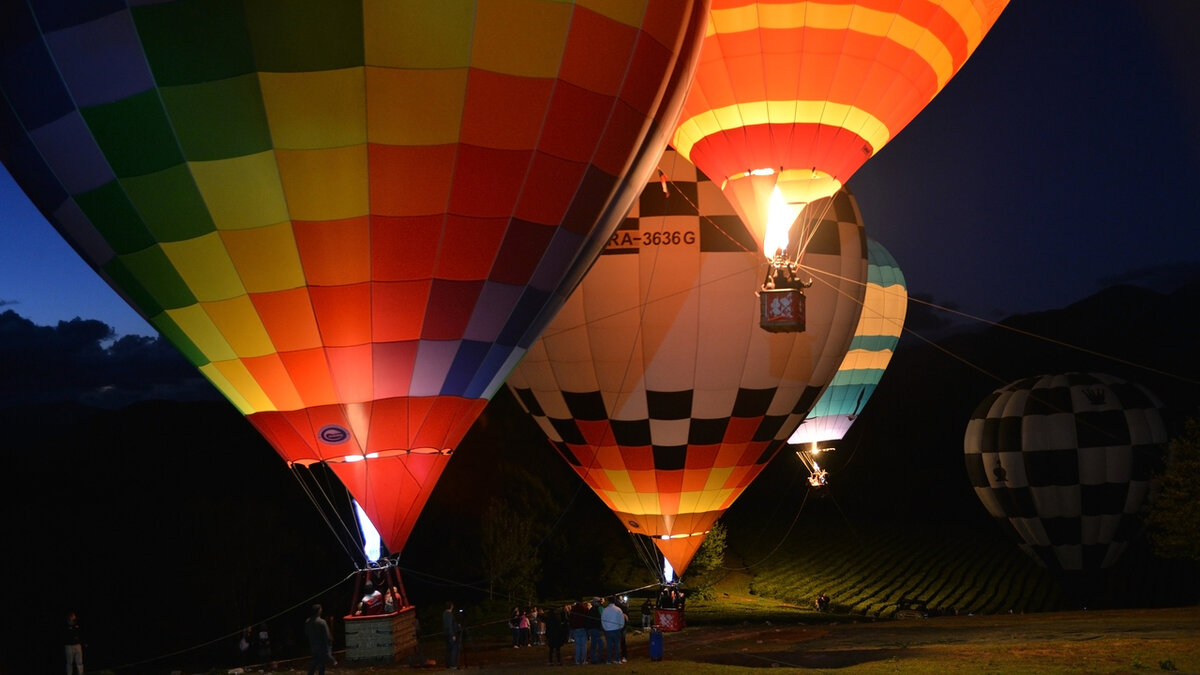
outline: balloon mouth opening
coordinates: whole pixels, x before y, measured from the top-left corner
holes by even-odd
[[[331,464],[346,463],[356,463],[371,460],[393,457],[401,457],[415,455],[441,455],[448,456],[454,453],[452,448],[421,447],[408,449],[396,449],[360,454],[350,454],[317,458],[309,458],[292,461],[291,465],[308,466],[321,463]]]
[[[673,540],[706,535],[709,532],[705,531],[704,532],[657,535],[655,538],[662,540]]]
[[[803,218],[819,218],[821,214],[805,215],[808,205],[836,194],[842,188],[842,182],[836,177],[814,167],[808,169],[762,167],[744,170],[727,176],[721,184],[721,189],[742,218],[751,228],[762,248],[762,252],[768,260],[773,260],[789,250],[789,234],[795,224]]]

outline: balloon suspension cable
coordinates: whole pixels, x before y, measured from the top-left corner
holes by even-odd
[[[640,560],[641,560],[657,583],[665,583],[660,553],[649,535],[644,535],[630,531],[628,533]]]
[[[674,194],[685,201],[705,223],[725,237],[732,244],[743,251],[750,252],[758,249],[747,248],[744,243],[724,229],[719,223],[715,221],[708,215],[702,212],[698,204],[690,198],[686,191],[675,188]],[[667,186],[675,186],[675,182],[659,168],[659,179],[665,199],[673,194]]]
[[[235,630],[196,644],[170,652],[132,662],[126,663],[107,669],[116,672],[123,671],[185,654],[236,638],[243,633],[242,627]],[[345,583],[358,573],[352,572],[336,582],[321,590],[311,594],[288,607],[264,618],[258,619],[247,624],[253,626],[265,624],[274,621],[291,613],[302,607],[306,607]]]
[[[803,290],[813,286],[813,278],[803,281],[798,274],[799,265],[787,257],[781,248],[767,265],[766,274],[762,283],[762,290],[791,289]]]
[[[833,207],[835,196],[816,201],[815,203],[822,203],[819,214],[806,214],[814,203],[807,204],[801,213],[799,230],[797,238],[798,242],[794,255],[789,258],[789,262],[797,268],[801,266],[808,247],[820,227]],[[813,282],[810,277],[809,286]],[[809,223],[813,224],[810,228]]]
[[[592,317],[581,323],[553,331],[549,326],[540,336],[544,339],[586,326],[593,325],[617,316],[627,310],[618,309],[608,314]],[[691,293],[694,289],[718,283],[739,275],[741,272],[734,271],[720,276],[716,276],[704,282],[698,282],[696,286],[660,296],[655,297],[659,300],[666,300]],[[723,229],[718,222],[712,220],[710,216],[701,213],[700,217],[714,229],[726,237],[730,243],[734,244],[743,252],[757,252],[757,249],[748,248],[740,241]],[[698,211],[698,205],[688,197],[686,191],[674,190],[676,194]],[[668,178],[668,185],[675,184]]]
[[[830,196],[805,205],[793,226],[797,230],[793,246],[777,249],[768,264],[761,290],[772,290],[784,288],[803,290],[812,286],[815,280],[810,276],[806,281],[802,279],[799,273],[807,248],[832,208],[834,199]],[[818,213],[809,210],[816,204],[822,204]]]
[[[1166,371],[1077,345],[991,320],[916,298],[909,293],[908,300],[934,309],[979,323],[1058,346],[1172,379],[1195,385],[1200,385],[1200,380]],[[958,355],[907,326],[891,321],[905,334],[910,335],[937,350],[1001,384],[1008,384],[1007,380],[977,364]],[[824,277],[865,286],[867,283],[801,264],[800,268],[815,274],[818,281],[849,297],[846,293]],[[887,317],[880,317],[887,321]]]
[[[358,570],[355,576],[354,592],[351,596],[351,606],[348,614],[354,614],[363,609],[359,604],[364,595],[364,588],[368,583],[377,591],[383,589],[381,597],[385,599],[389,593],[393,598],[393,605],[396,610],[411,606],[400,573],[400,568],[398,564],[398,553],[391,557],[381,558],[377,561],[372,561],[369,566]]]
[[[313,506],[356,569],[360,569],[360,562],[367,563],[365,554],[358,545],[358,536],[356,527],[351,527],[343,517],[328,490],[322,484],[312,468],[291,463],[291,473]],[[301,467],[306,471],[313,485],[311,485],[300,475]],[[340,492],[346,492],[343,487]],[[347,544],[352,541],[354,545]]]
[[[797,509],[792,521],[778,542],[770,551],[757,561],[740,567],[730,567],[722,566],[722,569],[729,571],[743,571],[751,569],[762,564],[772,557],[782,546],[790,536],[804,509],[811,492],[811,487],[805,490],[804,497],[799,508]],[[773,522],[773,519],[767,519],[763,524]]]

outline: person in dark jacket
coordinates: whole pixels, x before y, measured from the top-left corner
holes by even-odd
[[[64,635],[64,649],[67,675],[72,675],[77,671],[80,675],[84,674],[83,655],[83,645],[82,632],[75,612],[69,612],[66,617],[66,629]]]
[[[328,624],[322,616],[322,606],[315,603],[312,607],[312,612],[305,622],[305,634],[311,650],[311,660],[307,675],[313,675],[317,673],[324,675],[327,664],[337,665],[332,656],[332,634]]]
[[[543,612],[543,618],[546,628],[546,641],[548,648],[548,665],[562,665],[561,646],[566,643],[569,624],[567,614],[571,605],[562,608],[552,607]]]
[[[459,614],[452,601],[447,601],[446,608],[443,612],[443,632],[446,643],[446,668],[457,670],[463,634],[462,626],[459,620]]]
[[[651,599],[647,597],[641,607],[642,627],[642,631],[648,631],[653,624],[653,619],[654,607]]]
[[[604,633],[602,627],[601,620],[603,609],[603,601],[598,597],[594,597],[587,613],[587,633],[589,641],[588,652],[588,661],[594,664],[604,663],[605,655]]]

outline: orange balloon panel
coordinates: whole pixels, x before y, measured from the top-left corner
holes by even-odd
[[[704,536],[688,536],[684,537],[668,539],[660,538],[654,538],[654,543],[667,560],[672,562],[673,568],[680,577],[686,568],[682,569],[675,568],[673,561],[690,561],[695,555],[704,540]],[[705,532],[715,522],[714,518],[705,525]]]
[[[777,186],[786,201],[798,206],[834,194],[866,160],[875,154],[928,104],[971,55],[1008,2],[1002,0],[713,0],[700,65],[671,144],[722,187],[762,244],[767,225],[770,198]]]
[[[0,158],[35,204],[79,252],[269,438],[290,462],[331,462],[397,553],[443,464],[420,453],[448,454],[580,278],[640,191],[675,123],[702,41],[707,3],[682,1],[586,2],[507,0],[417,2],[304,0],[237,2],[68,3],[35,0],[0,5]]]
[[[866,243],[855,202],[844,191],[833,200],[806,253],[806,270],[820,280],[807,290],[807,331],[796,333],[770,333],[761,329],[756,295],[764,271],[753,240],[716,185],[673,151],[666,151],[659,168],[669,179],[666,195],[658,179],[649,181],[638,203],[576,291],[506,382],[562,455],[631,532],[651,536],[681,575],[712,525],[784,444],[833,376],[853,337],[867,274]]]

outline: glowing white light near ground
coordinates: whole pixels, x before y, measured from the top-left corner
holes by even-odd
[[[664,556],[663,563],[663,577],[667,583],[672,581],[674,577],[674,572],[673,568]]]
[[[764,237],[764,253],[769,259],[773,259],[777,250],[787,250],[788,242],[788,231],[803,210],[804,204],[789,204],[777,184],[773,189],[768,208],[768,215]]]
[[[381,556],[381,537],[380,535],[356,500],[353,503],[356,515],[363,538],[364,543],[363,547],[364,553],[369,561],[373,562],[378,560]]]

